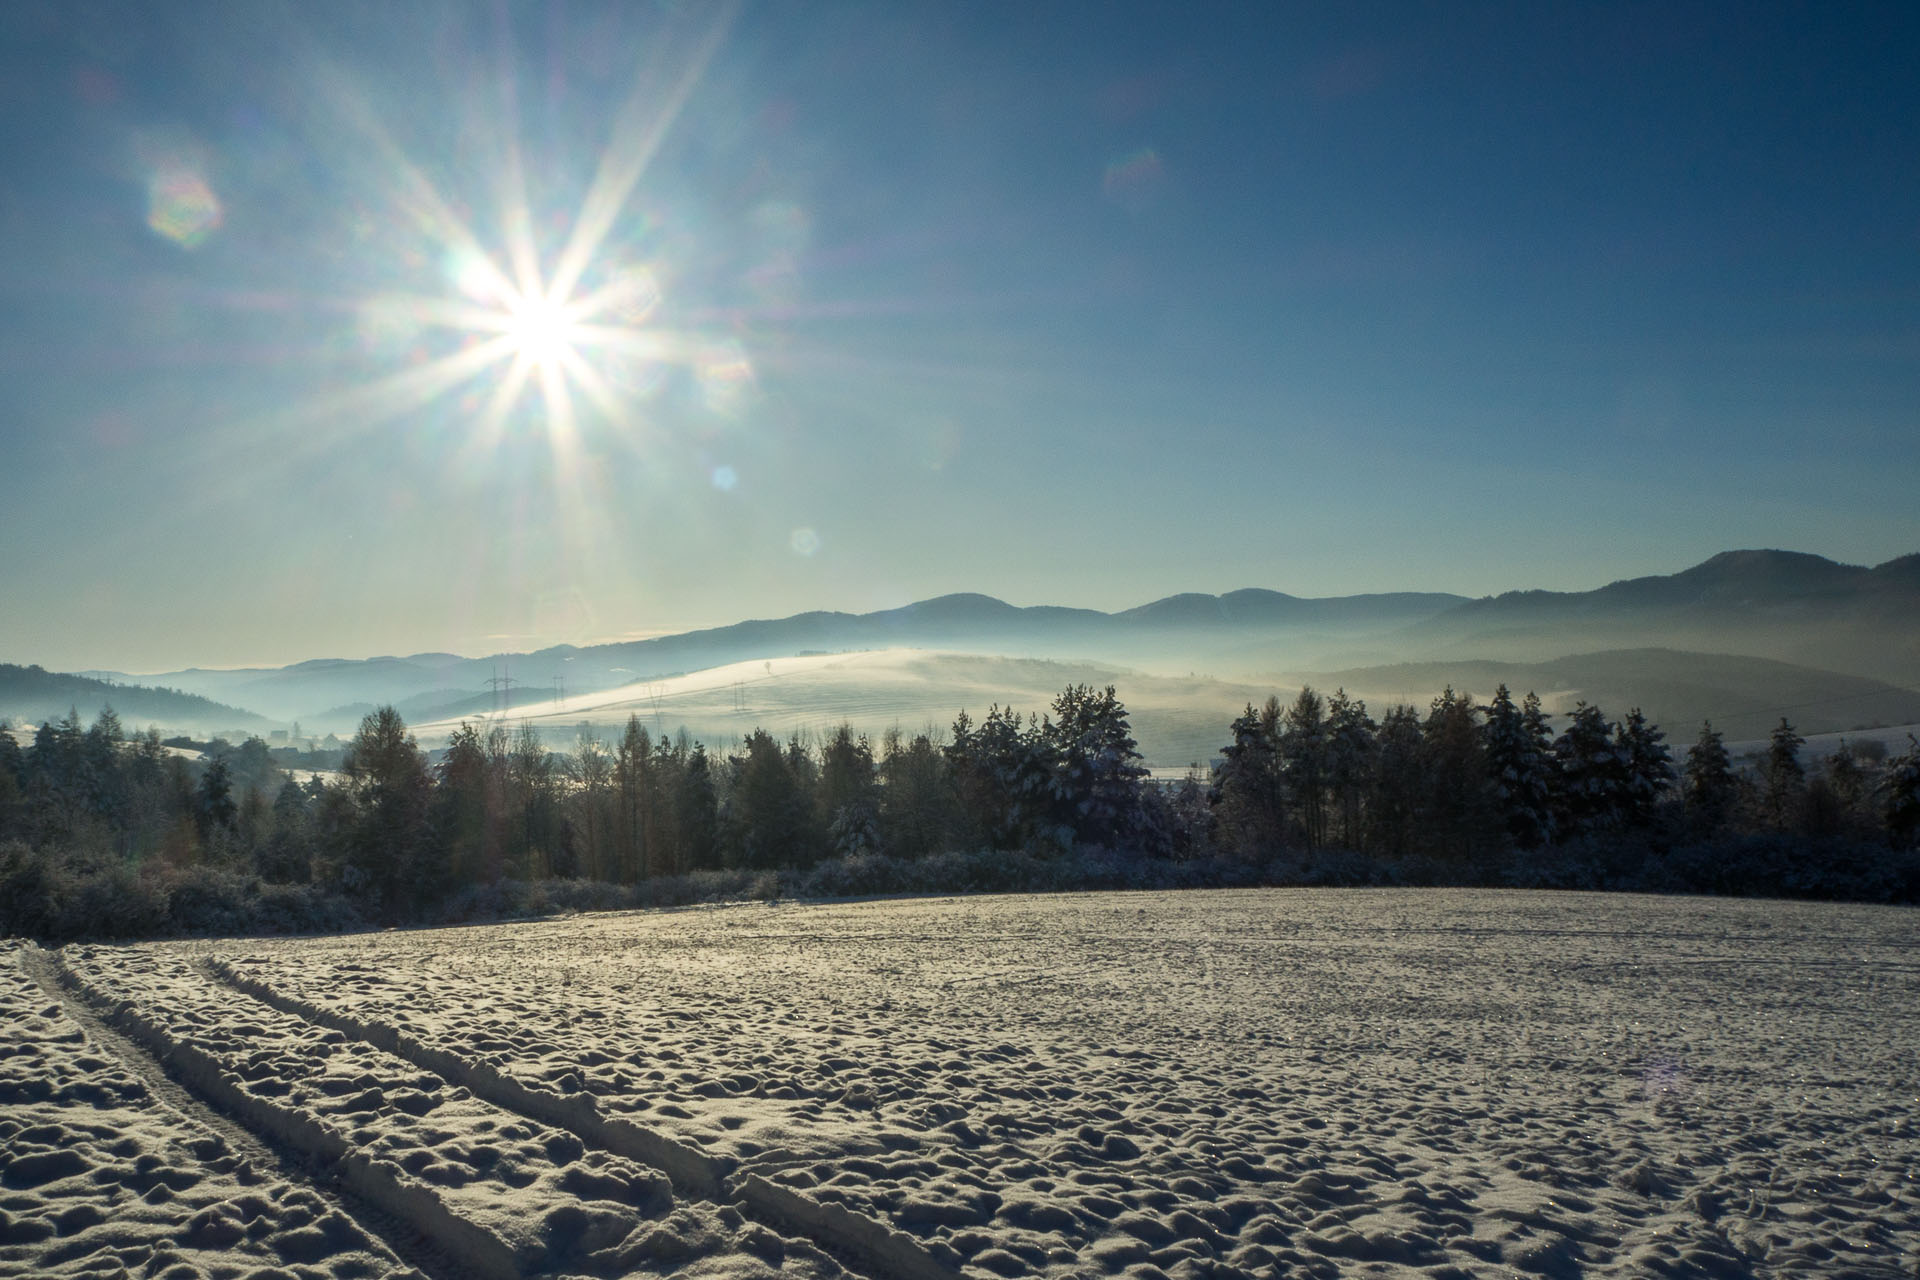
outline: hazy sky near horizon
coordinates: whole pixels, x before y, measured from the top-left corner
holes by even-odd
[[[0,660],[138,671],[434,650],[474,654],[671,631],[818,608],[864,611],[964,589],[1015,601],[1119,609],[1178,591],[1264,586],[1307,596],[1390,590],[1576,589],[1685,567],[1723,549],[1772,545],[1868,564],[1920,549],[1920,8],[1910,4],[1292,5],[25,3],[0,11]]]

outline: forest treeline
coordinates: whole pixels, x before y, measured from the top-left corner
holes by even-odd
[[[1534,694],[1516,702],[1503,685],[1485,705],[1447,688],[1424,712],[1400,704],[1376,718],[1342,691],[1246,707],[1212,767],[1168,784],[1149,780],[1116,690],[1072,685],[1036,716],[995,706],[977,723],[963,711],[945,734],[888,732],[877,744],[843,726],[818,741],[757,731],[720,756],[684,734],[657,738],[635,717],[610,741],[585,726],[558,748],[531,725],[467,724],[431,759],[390,706],[365,717],[336,776],[290,777],[258,737],[196,755],[168,749],[154,730],[129,735],[109,707],[89,727],[75,714],[39,725],[27,749],[0,732],[0,930],[50,939],[247,931],[321,931],[370,923],[478,918],[559,905],[638,905],[748,895],[1300,883],[1461,883],[1773,894],[1910,902],[1920,897],[1920,744],[1892,758],[1875,742],[1803,763],[1801,738],[1784,718],[1759,758],[1736,763],[1710,723],[1680,756],[1636,709],[1616,723],[1582,702],[1556,733]]]

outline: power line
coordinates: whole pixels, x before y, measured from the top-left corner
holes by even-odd
[[[496,715],[511,711],[511,687],[514,682],[509,673],[504,675],[497,667],[493,676],[486,681],[494,690]],[[504,697],[504,708],[502,704]]]

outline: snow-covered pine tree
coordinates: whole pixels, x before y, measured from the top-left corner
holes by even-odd
[[[1763,805],[1768,824],[1776,830],[1785,830],[1792,822],[1804,788],[1804,770],[1798,758],[1799,749],[1805,742],[1783,715],[1778,726],[1771,732],[1768,750],[1763,765],[1765,787]]]
[[[1449,684],[1432,703],[1422,730],[1421,758],[1426,782],[1423,799],[1423,844],[1441,856],[1463,861],[1488,842],[1495,820],[1492,787],[1487,772],[1479,709],[1470,693],[1456,693]]]
[[[1555,738],[1538,694],[1529,690],[1522,703],[1523,724],[1540,771],[1543,798],[1540,803],[1544,821],[1545,842],[1552,843],[1559,838],[1559,829],[1553,806],[1554,774],[1553,744]]]
[[[996,703],[976,728],[965,722],[964,712],[954,725],[954,739],[945,749],[966,806],[992,848],[1008,849],[1045,832],[1053,790],[1051,727],[1043,734],[1041,726]]]
[[[1423,805],[1426,779],[1422,759],[1421,721],[1414,707],[1398,704],[1389,709],[1380,723],[1376,739],[1377,752],[1367,816],[1369,850],[1402,856],[1414,849]]]
[[[1305,686],[1285,715],[1279,739],[1279,753],[1288,799],[1307,848],[1318,848],[1326,842],[1326,809],[1327,753],[1325,705],[1320,696],[1309,686]]]
[[[1363,840],[1364,799],[1371,781],[1377,746],[1375,739],[1376,727],[1363,701],[1350,699],[1341,687],[1328,699],[1326,721],[1327,759],[1327,783],[1334,813],[1339,819],[1338,842],[1345,849],[1359,849]]]
[[[1506,685],[1501,683],[1488,707],[1484,735],[1489,777],[1493,784],[1495,801],[1507,831],[1515,845],[1526,850],[1550,843],[1553,830],[1551,774],[1545,723],[1536,694],[1526,694],[1526,709],[1516,706]]]
[[[1232,741],[1222,749],[1222,761],[1214,767],[1208,798],[1216,816],[1221,842],[1245,857],[1266,857],[1280,848],[1285,838],[1285,797],[1279,751],[1280,708],[1277,699],[1270,697],[1258,712],[1250,705],[1230,726]]]
[[[1703,721],[1700,736],[1688,751],[1682,781],[1682,796],[1692,822],[1705,834],[1711,835],[1724,823],[1733,803],[1737,784],[1722,734],[1713,728],[1710,721]]]
[[[1050,736],[1053,762],[1054,794],[1077,840],[1112,847],[1135,846],[1146,828],[1141,785],[1147,776],[1124,708],[1111,684],[1099,692],[1086,685],[1072,685],[1054,700]]]
[[[1646,718],[1640,708],[1634,707],[1616,730],[1616,745],[1622,753],[1625,770],[1624,810],[1627,821],[1641,826],[1651,821],[1655,806],[1675,781],[1670,752],[1665,743],[1663,732]]]
[[[1621,825],[1626,787],[1625,754],[1614,740],[1613,729],[1599,708],[1580,701],[1573,712],[1568,727],[1554,743],[1556,818],[1564,833],[1579,834],[1611,830]]]

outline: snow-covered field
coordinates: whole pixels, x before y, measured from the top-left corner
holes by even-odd
[[[1915,1276],[1920,1261],[1920,912],[1886,908],[1521,892],[1301,890],[747,906],[312,940],[12,950],[0,986],[0,1274],[219,1276],[766,1274],[906,1280],[1039,1274],[1054,1276]]]

